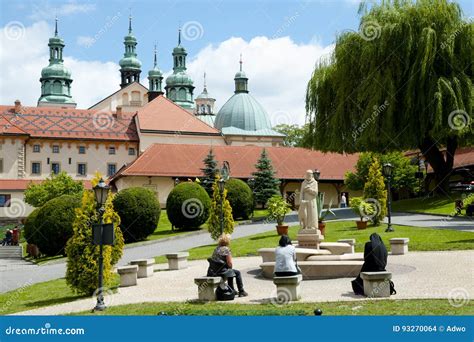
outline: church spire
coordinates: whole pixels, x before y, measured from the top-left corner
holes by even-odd
[[[137,40],[132,31],[132,18],[131,13],[129,17],[128,34],[124,38],[124,44],[125,48],[124,57],[120,60],[119,65],[120,63],[121,82],[120,86],[122,88],[134,82],[140,82],[141,66],[141,61],[137,57],[136,48],[137,44]]]
[[[130,13],[129,18],[129,35],[133,34],[132,33],[132,16]]]
[[[54,36],[57,37],[58,37],[58,18],[56,15],[55,20],[55,31]]]
[[[239,70],[235,75],[234,79],[235,83],[235,93],[248,93],[248,79],[242,67],[243,62],[242,59],[242,54],[240,54],[240,58],[239,63],[240,65]]]
[[[178,46],[181,46],[181,28],[179,28],[178,33]]]
[[[157,62],[157,53],[156,44],[154,47],[154,64],[153,69],[149,71],[148,76],[149,84],[148,99],[148,103],[163,93],[162,88],[162,84],[163,76],[161,71],[158,67]]]

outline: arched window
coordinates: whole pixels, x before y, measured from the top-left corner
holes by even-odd
[[[141,95],[139,91],[132,91],[131,94],[131,101],[136,102],[134,101],[138,101],[139,102],[141,98]]]
[[[169,94],[169,98],[172,100],[176,100],[176,89],[172,88],[171,90],[170,88]]]
[[[179,56],[179,66],[183,66],[183,60],[182,56]]]
[[[60,94],[62,89],[62,85],[60,81],[54,81],[53,88],[53,93],[56,94]]]
[[[129,104],[129,100],[128,93],[123,93],[122,96],[122,105],[127,105]]]
[[[180,88],[179,91],[178,96],[178,100],[185,100],[187,99],[186,95],[186,90],[184,88]]]
[[[210,114],[212,113],[211,106],[209,105],[207,105],[207,113]]]

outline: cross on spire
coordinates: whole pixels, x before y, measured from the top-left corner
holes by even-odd
[[[206,72],[204,72],[204,90],[206,87]]]
[[[242,71],[242,63],[243,65],[242,56],[242,52],[240,55],[240,62],[239,60],[240,66],[240,71]]]
[[[129,22],[129,34],[133,33],[132,32],[132,18],[131,9],[130,7]]]
[[[154,68],[156,68],[157,64],[157,48],[155,43],[154,48]]]
[[[55,37],[59,36],[58,35],[58,18],[56,14],[55,21]]]
[[[182,45],[181,44],[181,28],[180,26],[178,33],[178,46]]]

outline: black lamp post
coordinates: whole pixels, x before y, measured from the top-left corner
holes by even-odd
[[[387,177],[388,198],[388,225],[386,230],[384,231],[389,232],[393,232],[394,230],[391,223],[391,179],[392,175],[393,167],[390,163],[386,163],[384,164],[383,165],[383,173],[385,177]]]
[[[105,211],[104,206],[107,198],[108,192],[110,187],[106,184],[102,178],[101,178],[98,184],[93,188],[98,209],[100,218],[100,224],[93,228],[99,233],[94,232],[94,243],[99,243],[100,252],[99,261],[99,271],[98,288],[97,303],[94,309],[98,311],[102,311],[106,309],[103,296],[103,242],[104,228],[103,215]],[[97,241],[96,236],[100,234],[99,242]]]
[[[177,186],[180,182],[178,178],[175,178],[174,183],[175,186]]]
[[[221,203],[220,204],[220,231],[221,235],[223,234],[224,230],[224,220],[223,203],[225,186],[225,182],[228,180],[230,171],[230,167],[228,162],[224,161],[221,169],[220,172],[221,177],[218,182],[218,187],[219,187]]]
[[[316,168],[313,172],[313,176],[316,181],[319,181],[320,177],[320,171],[317,169]]]

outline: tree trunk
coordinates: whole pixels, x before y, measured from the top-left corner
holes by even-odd
[[[441,194],[445,194],[449,192],[449,177],[453,169],[455,152],[458,144],[456,137],[448,138],[446,142],[446,151],[445,156],[440,150],[435,140],[430,137],[426,137],[420,145],[420,149],[426,160],[433,169],[435,178],[436,185],[434,192]]]

